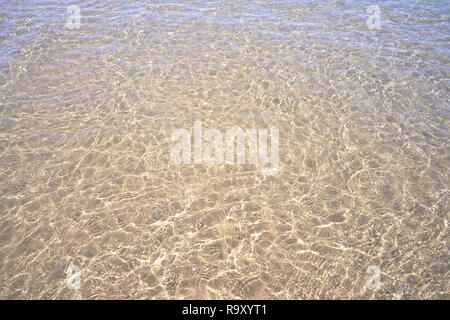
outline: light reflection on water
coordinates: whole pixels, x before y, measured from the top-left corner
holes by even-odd
[[[0,1],[0,297],[5,299],[44,298],[54,299],[145,298],[266,298],[270,299],[341,298],[448,298],[449,125],[449,8],[445,1],[381,1],[381,30],[368,30],[366,9],[373,1],[111,1],[40,1]],[[171,134],[177,128],[192,128],[196,119],[209,128],[280,128],[280,174],[262,177],[252,165],[170,166]],[[81,289],[74,293],[66,287],[66,269],[73,263],[82,269]],[[380,290],[367,289],[367,267],[378,264],[382,272]],[[81,28],[65,29],[70,4],[81,8]]]

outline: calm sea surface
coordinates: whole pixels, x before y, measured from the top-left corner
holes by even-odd
[[[449,271],[450,83],[450,0],[412,1],[257,1],[186,1],[10,1],[0,0],[0,299],[182,299],[260,298],[267,299],[449,299]],[[279,172],[275,175],[262,175],[257,165],[171,165],[172,132],[182,127],[192,132],[196,119],[206,128],[279,129]],[[380,25],[366,20],[379,11],[371,5],[379,5]]]

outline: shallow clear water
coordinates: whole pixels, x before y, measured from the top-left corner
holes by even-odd
[[[0,299],[165,299],[169,298],[364,299],[449,299],[449,291],[449,72],[449,25],[450,3],[446,1],[377,1],[381,14],[380,29],[369,30],[366,21],[370,15],[366,10],[373,1],[204,1],[18,1],[0,1]],[[172,165],[170,159],[172,131],[181,128],[191,130],[196,119],[206,128],[280,129],[279,174],[262,176],[255,165]],[[81,12],[81,28],[67,29],[68,5],[79,5]],[[81,288],[72,290],[67,287],[70,264],[81,268]],[[378,290],[367,287],[369,265],[380,266],[381,280]]]

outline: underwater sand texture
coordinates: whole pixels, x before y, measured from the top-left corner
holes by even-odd
[[[449,96],[449,3],[445,1],[380,1],[381,29],[368,30],[366,9],[373,1],[228,1],[114,1],[70,1],[81,8],[80,29],[66,29],[68,3],[57,1],[1,1],[0,9],[0,299],[449,299]],[[280,129],[280,169],[277,175],[262,175],[256,165],[171,165],[172,131],[181,128],[192,130],[195,120],[202,121],[204,128]],[[381,285],[376,291],[367,287],[369,265],[381,267]],[[69,265],[80,267],[81,289],[68,289]]]

